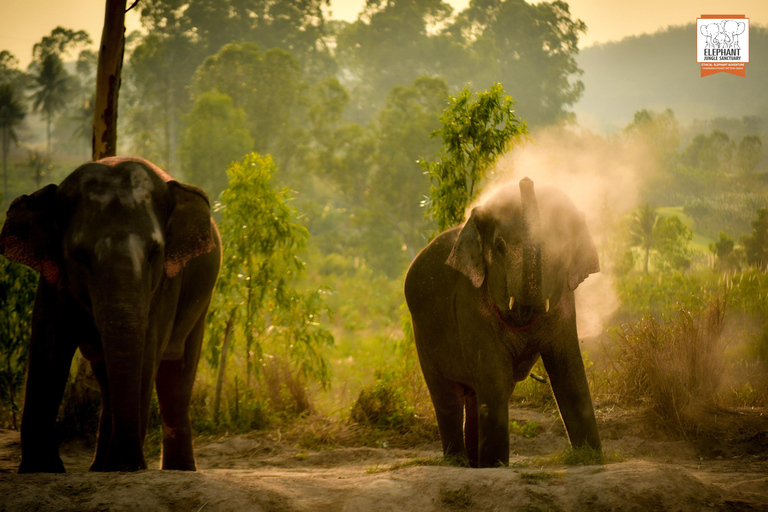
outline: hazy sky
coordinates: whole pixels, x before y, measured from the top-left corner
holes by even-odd
[[[753,22],[768,26],[768,0],[643,0],[570,0],[572,16],[582,19],[588,25],[588,32],[579,45],[583,47],[599,42],[618,40],[626,36],[652,32],[670,25],[677,25],[692,22],[701,14],[746,14]],[[58,25],[77,30],[85,29],[95,41],[100,40],[105,0],[0,0],[0,50],[10,50],[20,61],[23,68],[30,62],[32,46]],[[354,21],[366,0],[331,0],[332,18]],[[129,31],[140,27],[137,10],[128,13],[126,23]],[[456,9],[460,10],[468,6],[469,0],[446,0]]]

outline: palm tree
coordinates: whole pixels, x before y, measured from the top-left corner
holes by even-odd
[[[45,116],[47,124],[47,153],[51,155],[51,124],[54,115],[65,107],[70,93],[70,80],[58,55],[51,53],[44,57],[39,66],[38,71],[33,77],[33,93],[31,97],[34,111],[42,111]]]
[[[18,142],[15,129],[23,120],[26,114],[26,109],[17,94],[13,84],[9,83],[4,83],[0,85],[0,135],[2,143],[3,175],[3,203],[7,202],[8,198],[8,185],[7,162],[8,154],[10,150],[10,144],[12,140]]]
[[[654,245],[654,231],[658,218],[655,208],[646,203],[646,205],[638,209],[633,218],[630,231],[631,241],[633,245],[642,247],[645,251],[644,266],[644,273],[648,274],[649,253]]]
[[[74,114],[71,118],[76,124],[71,138],[85,143],[86,159],[90,158],[93,135],[93,128],[94,106],[93,99],[83,99],[80,103],[74,110]]]

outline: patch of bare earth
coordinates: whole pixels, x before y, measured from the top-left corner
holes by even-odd
[[[733,422],[717,436],[703,436],[695,441],[678,440],[652,427],[642,412],[603,408],[598,413],[605,450],[611,461],[604,465],[568,466],[557,464],[552,455],[567,447],[564,429],[555,411],[512,408],[509,417],[520,424],[536,424],[534,437],[511,436],[511,459],[509,468],[483,469],[425,465],[440,455],[438,443],[411,449],[356,447],[306,450],[272,432],[197,440],[197,473],[152,470],[119,474],[87,473],[92,451],[84,442],[69,442],[61,450],[68,474],[16,475],[20,454],[19,437],[16,431],[0,431],[0,511],[105,511],[109,510],[230,511],[419,511],[429,510],[540,511],[768,511],[768,411],[750,411],[714,421]],[[158,467],[157,457],[149,465]]]

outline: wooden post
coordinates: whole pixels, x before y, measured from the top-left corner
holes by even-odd
[[[124,27],[125,23],[126,0],[106,0],[106,6],[104,22],[100,46],[96,82],[96,91],[94,105],[92,152],[93,160],[116,155],[117,143],[117,127],[118,99],[125,41]]]

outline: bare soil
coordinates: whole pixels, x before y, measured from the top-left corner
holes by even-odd
[[[429,510],[540,511],[768,511],[768,410],[748,410],[712,420],[720,426],[689,440],[681,440],[651,426],[645,412],[615,408],[598,410],[601,433],[609,462],[602,465],[562,465],[553,456],[567,447],[565,432],[555,410],[510,409],[511,421],[536,423],[535,437],[511,436],[511,466],[492,470],[430,465],[440,454],[439,442],[410,449],[382,447],[346,446],[308,450],[275,431],[216,438],[199,438],[196,443],[198,472],[162,471],[155,469],[133,473],[88,473],[93,448],[83,441],[70,441],[61,447],[67,474],[16,475],[20,456],[19,433],[0,430],[0,511],[59,511],[156,510],[205,512],[220,511],[425,511]],[[158,457],[149,460],[150,467],[158,468]]]

